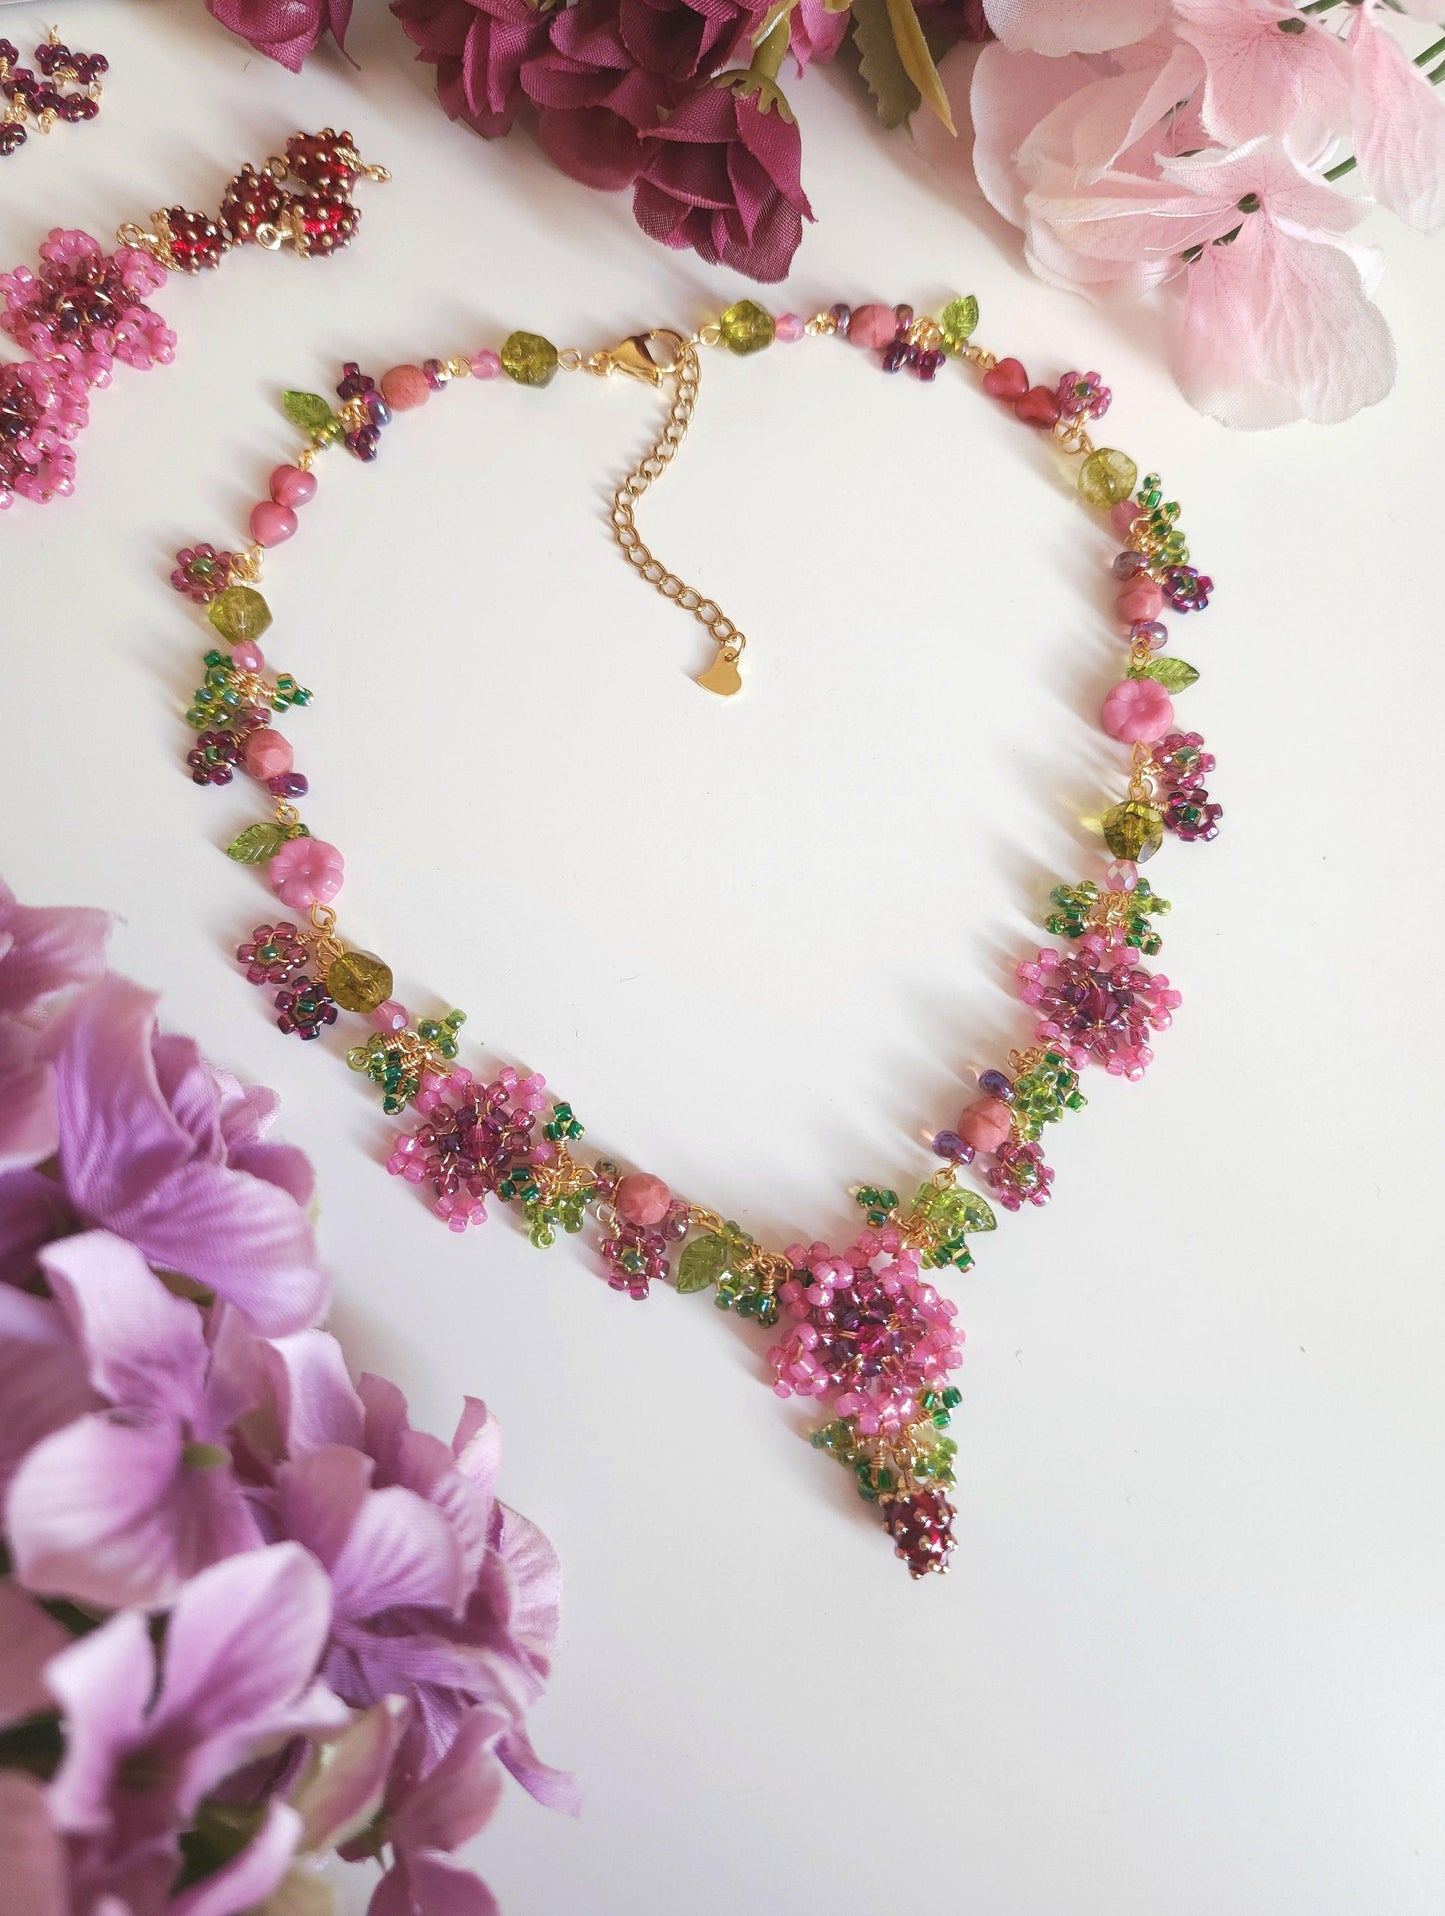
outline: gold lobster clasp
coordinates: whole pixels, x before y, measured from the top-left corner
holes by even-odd
[[[609,370],[616,370],[659,387],[663,378],[679,371],[686,342],[680,334],[669,329],[654,328],[629,336],[608,352]]]

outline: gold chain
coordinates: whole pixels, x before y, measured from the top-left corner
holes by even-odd
[[[611,515],[614,535],[619,548],[638,573],[664,597],[698,619],[719,648],[718,660],[698,680],[709,689],[727,694],[740,688],[737,662],[748,641],[716,603],[688,585],[661,562],[645,544],[635,524],[634,506],[666,469],[686,437],[697,401],[701,370],[696,341],[686,341],[669,376],[673,381],[673,398],[667,421],[653,448],[616,488]]]

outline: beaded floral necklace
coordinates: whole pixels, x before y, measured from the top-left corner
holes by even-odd
[[[596,1223],[601,1262],[611,1288],[640,1301],[660,1279],[752,1320],[771,1337],[767,1360],[776,1394],[816,1398],[828,1418],[811,1438],[851,1471],[914,1577],[945,1569],[953,1544],[954,1443],[947,1435],[963,1338],[955,1305],[927,1274],[972,1267],[971,1238],[996,1227],[995,1203],[1012,1212],[1048,1201],[1054,1175],[1041,1147],[1046,1128],[1084,1105],[1079,1074],[1090,1065],[1136,1080],[1150,1061],[1152,1034],[1168,1025],[1180,994],[1141,961],[1161,949],[1156,919],[1170,908],[1138,870],[1171,837],[1188,842],[1214,838],[1220,811],[1202,784],[1215,763],[1197,732],[1177,729],[1172,702],[1199,674],[1167,647],[1162,613],[1204,610],[1212,584],[1190,564],[1175,503],[1120,450],[1095,445],[1087,428],[1107,412],[1111,395],[1096,373],[1068,372],[1053,386],[1031,384],[1022,364],[976,346],[977,301],[955,298],[936,319],[877,304],[774,318],[752,300],[739,301],[689,338],[660,328],[588,356],[519,330],[495,350],[391,368],[378,383],[348,363],[333,403],[315,393],[286,392],[283,409],[307,440],[250,514],[250,545],[234,553],[199,544],[178,554],[172,585],[205,609],[226,650],[211,649],[187,719],[200,735],[187,759],[196,784],[227,784],[239,766],[268,791],[274,809],[228,845],[231,859],[264,868],[277,900],[297,917],[258,924],[236,953],[248,979],[270,994],[280,1030],[314,1040],[344,1012],[368,1022],[346,1061],[375,1087],[388,1116],[416,1115],[397,1138],[386,1169],[428,1193],[436,1214],[458,1233],[485,1221],[493,1197],[519,1214],[537,1247]],[[808,337],[844,338],[880,357],[883,370],[932,381],[951,359],[980,376],[984,391],[1075,463],[1078,495],[1106,514],[1122,546],[1113,563],[1126,666],[1101,707],[1104,731],[1131,749],[1124,792],[1098,821],[1107,854],[1096,873],[1054,889],[1046,929],[1064,942],[1019,963],[1020,994],[1034,1016],[1032,1040],[978,1077],[977,1093],[951,1127],[932,1134],[933,1172],[914,1171],[899,1190],[874,1183],[854,1190],[864,1224],[841,1250],[821,1241],[768,1249],[732,1219],[676,1195],[660,1177],[582,1151],[583,1128],[569,1104],[551,1099],[540,1076],[508,1067],[486,1082],[460,1064],[460,1010],[416,1019],[393,995],[392,967],[339,935],[334,904],[343,884],[343,854],[304,825],[296,804],[308,791],[275,718],[312,696],[289,674],[269,676],[260,643],[273,617],[257,586],[266,552],[294,536],[323,449],[339,444],[369,463],[389,422],[457,382],[505,377],[544,389],[559,369],[628,375],[671,391],[669,419],[652,450],[616,489],[611,516],[616,542],[643,578],[705,625],[717,653],[698,683],[723,697],[738,691],[745,636],[713,601],[675,577],[642,543],[634,508],[683,443],[698,396],[702,348],[720,345],[739,357]],[[989,1195],[958,1180],[971,1164]]]

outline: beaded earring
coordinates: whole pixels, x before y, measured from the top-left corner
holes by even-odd
[[[71,443],[88,422],[89,390],[107,384],[116,362],[144,370],[174,358],[175,334],[147,301],[172,272],[195,273],[216,267],[226,253],[251,242],[270,252],[289,246],[300,258],[327,257],[351,243],[361,218],[351,194],[358,180],[386,181],[386,169],[362,162],[349,133],[326,128],[317,133],[299,133],[259,172],[248,164],[228,183],[215,216],[176,205],[153,213],[149,227],[122,225],[114,253],[84,231],[55,228],[41,246],[38,274],[23,266],[0,276],[0,328],[14,338],[30,358],[0,363],[0,510],[18,496],[42,504],[74,490],[75,457]],[[74,56],[55,43],[68,65],[88,56]]]
[[[10,40],[0,38],[0,94],[6,103],[0,118],[0,157],[11,155],[27,142],[29,121],[47,135],[58,122],[77,123],[97,118],[103,91],[102,78],[109,69],[109,62],[102,54],[73,51],[59,40],[58,30],[52,27],[46,40],[34,50],[34,68],[21,67],[19,50]]]

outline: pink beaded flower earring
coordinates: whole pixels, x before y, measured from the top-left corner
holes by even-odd
[[[46,41],[35,49],[33,69],[20,65],[19,49],[9,40],[0,38],[0,94],[6,103],[0,118],[0,157],[11,155],[26,143],[31,121],[41,133],[49,133],[58,122],[78,123],[96,118],[100,110],[103,75],[110,69],[106,57],[98,53],[74,52],[60,41],[57,29],[52,28]]]
[[[107,385],[117,362],[142,370],[173,359],[176,335],[147,301],[173,271],[193,274],[217,266],[226,253],[250,242],[272,252],[289,245],[301,258],[326,257],[350,244],[361,220],[351,192],[358,179],[387,180],[386,169],[363,163],[348,133],[294,134],[281,156],[258,172],[248,165],[229,182],[215,216],[176,206],[154,213],[149,228],[123,224],[113,253],[85,231],[54,229],[41,247],[38,273],[22,266],[0,277],[0,328],[17,341],[29,359],[0,363],[0,510],[18,496],[43,504],[73,492],[75,457],[71,443],[88,421],[90,389]],[[55,43],[67,69],[90,56],[75,56]],[[0,67],[8,57],[9,42],[0,42]]]

